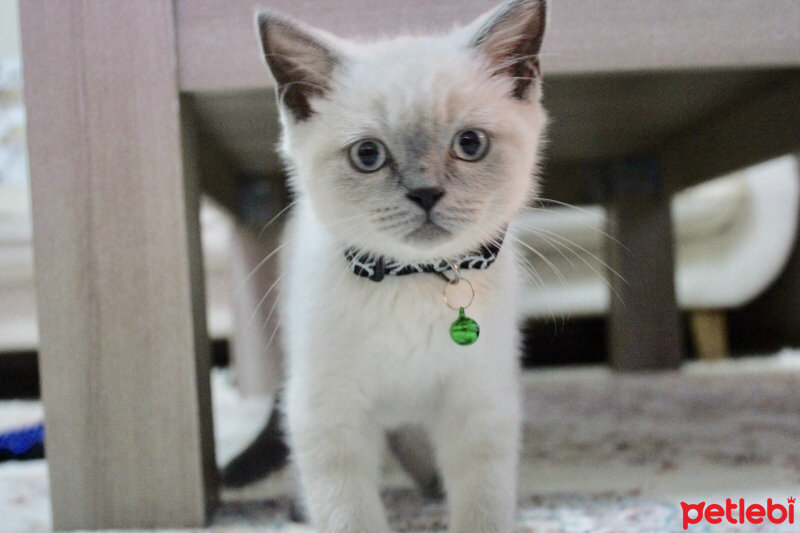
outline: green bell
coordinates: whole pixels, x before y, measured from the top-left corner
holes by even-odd
[[[465,313],[464,307],[459,307],[459,316],[452,324],[450,328],[450,335],[454,342],[460,345],[470,345],[476,342],[479,336],[480,328],[476,321],[466,316]]]

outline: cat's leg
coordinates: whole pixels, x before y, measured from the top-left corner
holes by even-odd
[[[440,416],[434,423],[432,434],[439,464],[442,470],[449,508],[451,533],[510,533],[513,528],[516,500],[520,423],[519,397],[516,382],[509,383],[505,390],[499,387],[489,390],[483,389],[479,379],[471,380],[458,380],[450,386]]]
[[[288,391],[286,411],[293,457],[299,473],[307,511],[315,527],[322,533],[390,533],[389,528],[379,495],[378,486],[384,440],[383,431],[367,415],[367,411],[334,394],[306,394],[303,399]],[[309,405],[309,397],[321,398],[324,404]]]
[[[442,489],[438,472],[435,462],[433,447],[429,437],[423,427],[416,425],[409,425],[390,431],[387,436],[389,447],[405,471],[410,475],[425,498],[440,500],[442,496]]]

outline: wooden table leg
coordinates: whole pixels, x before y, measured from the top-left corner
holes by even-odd
[[[609,323],[609,352],[612,367],[622,370],[650,370],[675,368],[679,366],[683,355],[682,331],[675,293],[674,268],[674,248],[669,197],[663,193],[659,165],[652,160],[616,163],[609,170],[610,200],[608,208],[609,264],[617,273],[608,275],[612,290]]]
[[[203,525],[216,495],[209,384],[209,356],[204,313],[196,180],[184,173],[176,62],[174,13],[172,0],[149,0],[145,2],[90,0],[62,2],[27,0],[21,3],[21,14],[34,226],[35,263],[41,336],[40,358],[54,529],[182,527]]]

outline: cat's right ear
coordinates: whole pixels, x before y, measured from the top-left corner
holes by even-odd
[[[298,122],[305,120],[314,115],[310,103],[311,98],[323,96],[331,87],[331,77],[334,67],[339,61],[337,54],[309,29],[294,21],[269,11],[257,12],[257,27],[267,64],[277,83],[278,99]]]

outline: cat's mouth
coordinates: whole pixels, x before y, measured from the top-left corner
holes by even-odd
[[[404,236],[404,240],[418,244],[431,244],[440,242],[445,239],[449,238],[452,234],[451,232],[429,219],[428,219],[415,229]]]

